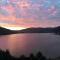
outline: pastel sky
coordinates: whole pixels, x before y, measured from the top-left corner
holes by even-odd
[[[44,27],[59,26],[60,24],[60,0],[0,0],[0,24],[7,24],[14,25],[12,24],[21,26],[26,27],[42,27],[40,26]]]

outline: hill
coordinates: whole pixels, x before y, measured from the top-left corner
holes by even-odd
[[[53,28],[26,28],[28,29],[21,30],[18,32],[23,33],[52,33],[53,32]]]
[[[5,28],[4,27],[0,27],[0,35],[5,35],[10,34],[23,33],[53,33],[60,34],[60,26],[56,27],[52,28],[53,27],[49,28],[28,28],[26,29],[13,31]]]
[[[10,30],[3,27],[0,27],[0,35],[4,35],[11,34],[14,32]]]

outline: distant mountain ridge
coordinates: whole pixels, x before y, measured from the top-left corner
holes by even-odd
[[[54,28],[29,28],[19,31],[22,33],[46,33],[50,32],[51,33],[53,29]]]
[[[14,32],[10,30],[3,27],[0,27],[0,35],[4,35],[13,33]]]
[[[39,28],[41,27],[37,28],[29,28],[21,30],[14,31],[7,29],[3,27],[0,27],[0,35],[12,34],[21,33],[53,33],[60,34],[60,26],[56,27],[52,28],[53,27],[49,28]]]

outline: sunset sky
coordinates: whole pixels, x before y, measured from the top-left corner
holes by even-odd
[[[23,27],[48,27],[59,26],[60,24],[60,0],[0,0],[0,25],[3,26],[13,26],[16,27],[14,26],[18,27],[16,26],[20,27],[18,26]]]

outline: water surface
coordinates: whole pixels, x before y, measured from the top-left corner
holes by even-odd
[[[18,34],[6,35],[0,36],[0,48],[4,50],[8,49],[11,53],[11,54],[15,56],[19,56],[19,55],[23,54],[27,56],[31,53],[37,54],[36,53],[39,51],[41,51],[45,56],[50,57],[55,57],[60,56],[60,36],[59,35],[55,35],[50,33],[28,33],[26,34]]]

